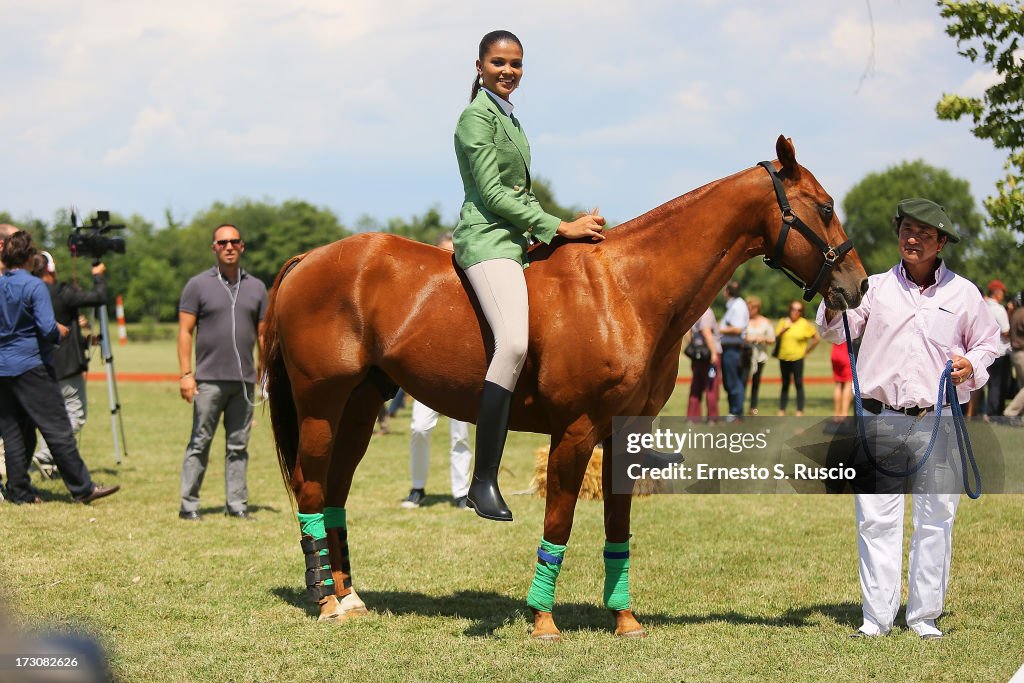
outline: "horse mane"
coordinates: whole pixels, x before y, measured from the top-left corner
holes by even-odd
[[[608,229],[606,233],[608,239],[615,239],[637,234],[655,224],[660,222],[665,214],[675,214],[685,210],[693,203],[699,200],[722,184],[750,170],[749,168],[737,172],[726,177],[714,180],[674,198],[636,217]],[[570,240],[557,235],[550,244],[537,243],[528,250],[532,261],[540,261],[549,257],[552,251],[559,245],[574,242],[590,243],[589,239]]]

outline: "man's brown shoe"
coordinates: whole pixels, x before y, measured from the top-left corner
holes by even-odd
[[[83,497],[76,499],[83,504],[88,504],[98,499],[114,494],[120,490],[120,486],[118,485],[108,487],[96,484],[91,493]]]

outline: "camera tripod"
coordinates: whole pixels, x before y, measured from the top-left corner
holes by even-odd
[[[97,307],[100,324],[100,333],[101,351],[104,363],[106,375],[108,400],[110,408],[113,448],[115,460],[119,466],[122,462],[122,452],[124,457],[128,456],[123,420],[117,387],[113,356],[110,343],[107,308],[105,304]]]

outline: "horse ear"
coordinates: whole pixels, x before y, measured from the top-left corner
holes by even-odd
[[[796,161],[795,152],[795,148],[791,139],[781,134],[777,140],[776,147],[777,157],[781,164],[783,174],[795,179],[799,176],[800,168]]]

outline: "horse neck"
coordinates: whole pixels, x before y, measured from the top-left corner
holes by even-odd
[[[610,232],[609,237],[621,230],[621,237],[611,244],[621,255],[623,268],[639,268],[646,284],[635,291],[649,300],[642,303],[654,311],[669,315],[669,328],[681,336],[692,322],[704,312],[741,264],[754,256],[765,253],[765,235],[775,198],[763,172],[765,182],[760,182],[756,167],[706,185],[667,203]]]

